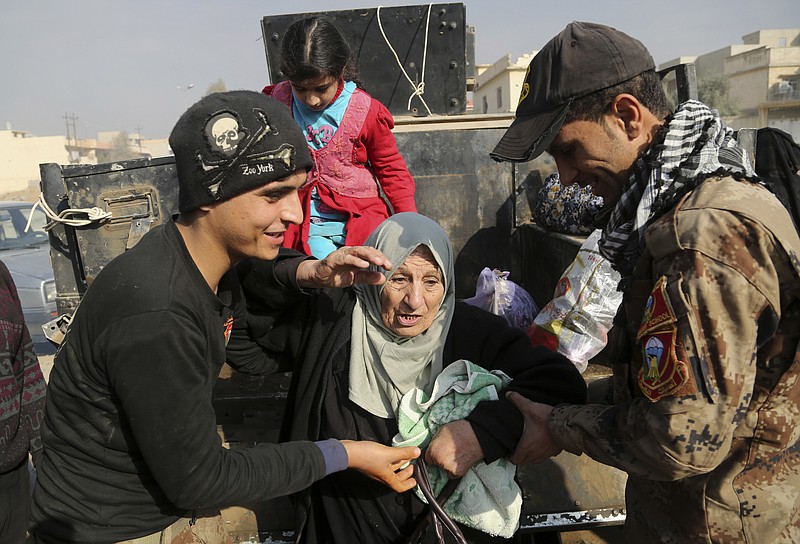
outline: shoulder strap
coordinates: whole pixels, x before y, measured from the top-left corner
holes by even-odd
[[[428,513],[420,519],[407,544],[418,544],[428,529],[432,524],[435,534],[437,544],[445,544],[444,534],[442,530],[442,524],[455,539],[457,544],[467,544],[466,539],[457,525],[444,511],[442,507],[454,492],[462,478],[450,479],[440,493],[438,497],[434,496],[429,479],[423,452],[415,462],[414,469],[414,476],[421,491],[428,503]]]

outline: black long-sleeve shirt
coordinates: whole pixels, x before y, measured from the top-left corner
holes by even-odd
[[[314,443],[262,444],[249,448],[230,450],[222,447],[211,402],[212,390],[226,357],[226,344],[232,329],[243,323],[244,310],[239,283],[233,272],[223,277],[216,295],[211,291],[189,254],[174,222],[152,230],[132,249],[112,261],[94,280],[81,302],[55,362],[50,381],[43,438],[45,448],[32,505],[30,527],[39,542],[117,542],[157,532],[194,509],[216,508],[257,501],[303,489],[325,475],[325,459]],[[239,358],[231,363],[252,374],[275,370],[269,361]]]

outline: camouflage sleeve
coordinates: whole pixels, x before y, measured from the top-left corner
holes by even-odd
[[[652,290],[633,355],[645,364],[631,364],[631,369],[643,369],[629,381],[643,393],[626,402],[614,405],[558,406],[553,412],[550,429],[558,443],[567,451],[586,454],[599,461],[619,468],[630,474],[657,480],[674,480],[711,471],[728,455],[738,426],[744,418],[753,394],[759,326],[767,330],[779,314],[778,283],[772,261],[774,250],[770,234],[754,224],[728,214],[714,218],[720,224],[704,225],[686,221],[688,227],[696,229],[690,239],[683,239],[680,232],[671,234],[677,249],[654,254],[653,277],[663,278],[665,285],[662,296],[673,318],[657,324],[657,319],[649,313],[654,297],[658,306],[658,285]],[[653,358],[648,354],[649,344],[661,344],[664,353]],[[656,368],[654,378],[649,378],[648,368]],[[659,242],[658,237],[648,237],[648,244]],[[648,364],[648,358],[657,363],[654,367]]]

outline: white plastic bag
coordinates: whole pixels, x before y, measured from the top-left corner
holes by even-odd
[[[538,312],[538,308],[530,294],[517,284],[508,279],[510,272],[487,268],[483,269],[476,283],[476,295],[463,301],[467,303],[504,317],[511,326],[526,330],[530,327]]]
[[[599,253],[598,246],[601,230],[595,230],[586,240],[579,250],[574,260],[562,275],[556,286],[553,299],[541,310],[528,330],[528,335],[535,344],[542,344],[561,353],[571,360],[581,373],[587,368],[589,360],[602,350],[607,342],[607,335],[613,323],[613,319],[622,300],[622,293],[616,290],[621,277],[611,266],[610,262]]]

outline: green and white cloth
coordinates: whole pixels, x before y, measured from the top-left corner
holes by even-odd
[[[464,419],[482,400],[498,400],[500,392],[510,384],[511,379],[501,371],[489,371],[466,360],[459,360],[446,367],[436,379],[430,397],[420,388],[411,389],[402,397],[397,414],[399,431],[392,441],[394,446],[427,446],[441,426],[452,421]],[[464,476],[458,486],[443,508],[452,519],[468,527],[474,528],[492,535],[510,538],[517,529],[522,505],[521,491],[515,480],[516,466],[503,458],[489,464],[481,462],[472,467]],[[429,477],[434,494],[438,495],[449,479],[439,467],[429,466]],[[421,491],[417,488],[416,493],[424,501]]]

